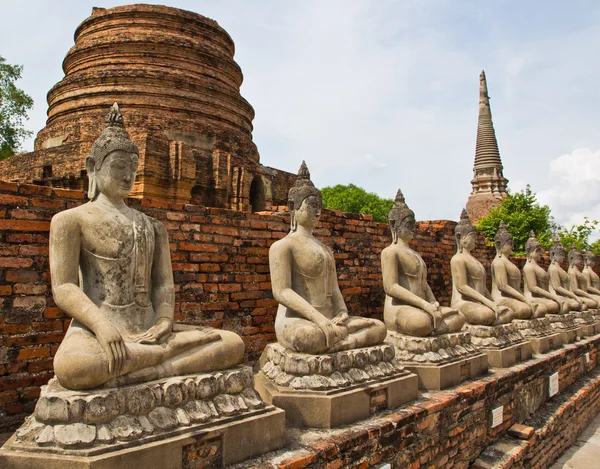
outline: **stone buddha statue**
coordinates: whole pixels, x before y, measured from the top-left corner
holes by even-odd
[[[123,118],[115,102],[106,120],[107,126],[93,145],[92,154],[85,160],[89,178],[88,203],[59,213],[52,219],[50,230],[50,264],[53,296],[56,303],[73,320],[55,356],[54,367],[57,379],[64,388],[77,390],[142,382],[165,377],[229,368],[241,362],[244,354],[244,344],[240,337],[231,332],[174,323],[173,318],[175,295],[167,230],[160,222],[127,206],[124,200],[132,190],[138,166],[138,148],[130,139],[124,127]]]
[[[492,297],[498,305],[509,307],[515,314],[515,319],[529,319],[543,317],[547,312],[544,306],[533,302],[521,292],[521,275],[519,269],[510,261],[509,257],[513,251],[513,237],[508,231],[504,221],[501,221],[495,236],[495,240],[496,256],[492,262],[491,266],[492,280]]]
[[[542,246],[536,238],[535,234],[532,230],[525,246],[527,257],[526,265],[523,267],[524,285],[524,292],[525,296],[530,302],[538,305],[538,309],[541,307],[545,309],[547,314],[565,313],[569,311],[569,307],[567,301],[561,301],[560,297],[549,291],[549,275],[538,263],[542,256]]]
[[[561,312],[574,311],[583,311],[587,310],[587,305],[570,290],[569,277],[560,264],[565,258],[566,254],[558,237],[555,237],[553,244],[550,250],[551,263],[548,268],[550,292],[554,294],[559,298],[561,305]]]
[[[570,289],[582,302],[586,304],[588,309],[594,309],[598,308],[598,304],[590,293],[588,293],[588,283],[585,275],[580,271],[579,267],[583,262],[583,254],[574,247],[572,247],[568,255],[569,265],[568,272]]]
[[[321,192],[312,184],[307,166],[303,161],[294,186],[289,190],[288,201],[291,218],[291,229],[287,236],[273,244],[268,252],[273,295],[279,304],[275,324],[275,331],[279,344],[288,350],[313,355],[340,351],[380,344],[384,341],[387,331],[384,324],[377,320],[349,315],[338,285],[334,258],[331,250],[312,235],[320,217],[322,204]]]
[[[384,309],[384,320],[388,330],[412,336],[422,337],[460,331],[465,321],[464,317],[454,308],[440,306],[427,283],[427,267],[420,255],[408,246],[409,240],[413,238],[416,223],[414,213],[406,204],[402,191],[398,190],[394,205],[388,215],[389,224],[393,243],[382,251],[381,260],[384,288],[386,295]]]
[[[593,269],[595,262],[595,255],[591,250],[587,250],[584,255],[584,267],[582,272],[585,277],[587,281],[587,291],[592,297],[596,301],[600,304],[600,278]]]
[[[475,246],[476,238],[476,230],[469,220],[467,212],[463,209],[459,223],[455,226],[455,236],[457,247],[457,252],[451,259],[452,285],[452,297],[451,306],[457,309],[465,316],[467,323],[474,325],[490,326],[508,323],[514,318],[515,314],[509,307],[497,304],[492,297],[487,289],[485,268],[471,253]]]

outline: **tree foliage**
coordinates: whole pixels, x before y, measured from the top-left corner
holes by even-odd
[[[553,220],[549,207],[545,205],[540,205],[528,184],[525,190],[514,193],[508,191],[508,195],[497,205],[491,209],[488,215],[480,219],[477,224],[477,229],[483,233],[489,243],[493,243],[495,235],[501,220],[505,222],[508,230],[513,237],[514,248],[515,254],[523,254],[525,250],[525,244],[532,229],[536,234],[537,238],[544,248],[549,248],[552,242],[552,234]]]
[[[367,192],[363,189],[353,184],[343,185],[338,185],[321,189],[323,201],[323,207],[329,209],[362,214],[373,214],[373,221],[382,222],[387,222],[387,215],[391,209],[394,203],[394,199],[383,199],[376,194]]]
[[[599,222],[595,220],[591,220],[587,217],[584,217],[584,223],[580,225],[573,225],[568,229],[563,226],[559,226],[557,232],[562,245],[568,251],[574,245],[576,249],[584,251],[591,248],[595,254],[600,254],[600,246],[600,240],[590,244],[589,239],[593,232],[597,229]]]
[[[23,91],[16,87],[15,82],[21,78],[22,66],[7,64],[4,58],[0,56],[0,160],[11,156],[20,150],[21,142],[33,133],[23,128],[23,121],[27,119],[27,113],[33,106],[33,99]]]

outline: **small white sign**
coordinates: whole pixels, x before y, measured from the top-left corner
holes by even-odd
[[[590,353],[588,352],[586,353],[585,354],[585,359],[586,363],[590,363],[591,359],[590,357]]]
[[[390,464],[386,464],[382,466],[378,469],[391,469],[391,465]]]
[[[492,423],[491,428],[494,428],[502,424],[503,420],[503,406],[500,406],[492,410]]]
[[[549,376],[549,397],[551,397],[559,393],[559,377],[558,372],[555,373]]]

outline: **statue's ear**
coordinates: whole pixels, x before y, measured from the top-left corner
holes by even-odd
[[[86,169],[89,176],[93,175],[95,171],[95,163],[94,159],[90,156],[89,156],[87,157],[86,158]]]
[[[288,209],[290,213],[294,211],[294,202],[290,200],[289,202],[288,200]]]

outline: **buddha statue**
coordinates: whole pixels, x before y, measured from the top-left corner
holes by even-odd
[[[568,271],[569,283],[570,289],[585,305],[586,303],[588,309],[598,309],[598,304],[587,290],[588,284],[587,280],[584,274],[580,271],[579,267],[583,262],[583,254],[574,247],[572,247],[568,255],[569,266]]]
[[[551,262],[548,268],[550,292],[554,294],[559,298],[561,305],[561,312],[574,311],[583,311],[587,310],[587,305],[570,290],[569,279],[568,275],[561,266],[560,263],[564,261],[566,254],[558,237],[555,237],[552,247],[550,249]]]
[[[600,277],[594,272],[593,268],[595,264],[595,255],[591,250],[587,250],[584,255],[584,267],[582,272],[586,279],[587,283],[587,291],[598,304],[600,304]]]
[[[59,213],[52,220],[50,230],[50,263],[52,290],[56,304],[73,319],[54,359],[55,374],[60,384],[71,391],[144,382],[161,378],[229,368],[242,362],[245,343],[233,332],[173,323],[175,291],[171,266],[168,232],[160,222],[126,205],[125,201],[133,186],[138,166],[138,148],[130,139],[124,127],[123,118],[115,102],[106,119],[107,126],[93,145],[91,156],[85,158],[89,179],[88,203]]]
[[[520,319],[522,320],[543,317],[547,312],[546,308],[538,303],[532,302],[521,290],[521,275],[519,269],[510,261],[509,257],[513,251],[513,237],[508,231],[504,221],[501,221],[495,236],[495,243],[496,255],[491,265],[492,281],[492,297],[498,305],[509,307],[515,313],[515,319]]]
[[[465,321],[464,317],[454,308],[440,306],[427,283],[427,267],[420,255],[411,248],[408,243],[413,238],[416,224],[414,213],[406,204],[402,191],[398,190],[394,205],[388,215],[389,224],[393,243],[382,251],[381,260],[384,288],[386,295],[384,309],[384,320],[388,330],[412,336],[423,337],[460,331]]]
[[[569,311],[569,307],[568,302],[563,300],[554,293],[549,292],[549,275],[538,263],[542,256],[542,246],[536,238],[535,234],[532,230],[525,246],[527,258],[526,264],[523,268],[524,284],[524,293],[531,303],[537,304],[538,308],[543,307],[547,314],[565,313]]]
[[[497,304],[492,297],[487,289],[485,268],[471,253],[475,246],[476,238],[476,228],[470,224],[467,212],[463,209],[459,223],[455,226],[455,236],[457,247],[457,253],[451,258],[452,286],[452,297],[451,306],[455,308],[466,317],[467,324],[487,326],[506,324],[514,318],[515,314],[509,307]]]
[[[317,225],[321,214],[322,200],[320,191],[311,182],[307,165],[303,162],[293,187],[289,191],[288,200],[291,229],[287,236],[273,244],[269,251],[269,262],[273,295],[279,304],[275,322],[275,330],[278,343],[286,349],[296,352],[316,355],[382,344],[388,332],[382,322],[374,319],[350,316],[338,285],[334,258],[331,250],[313,236],[313,231]]]

